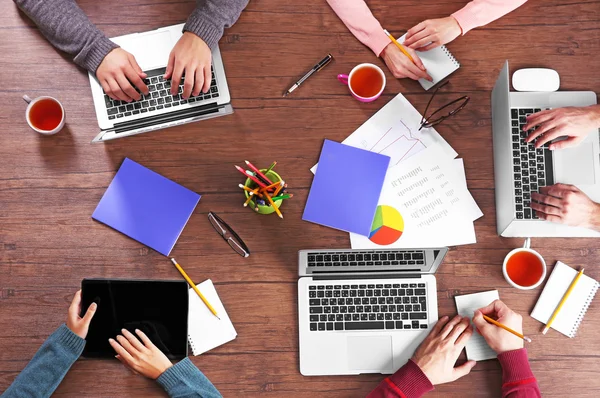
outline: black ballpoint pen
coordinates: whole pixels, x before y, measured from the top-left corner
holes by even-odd
[[[306,80],[315,73],[319,71],[333,60],[333,56],[329,53],[325,58],[318,63],[309,71],[303,76],[282,95],[285,97],[292,93],[296,89]]]

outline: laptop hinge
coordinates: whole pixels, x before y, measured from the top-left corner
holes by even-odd
[[[421,278],[422,274],[396,274],[366,275],[346,274],[342,275],[339,274],[335,275],[312,275],[313,280],[328,280],[351,279],[406,279]]]
[[[118,134],[147,127],[183,119],[207,115],[213,113],[217,113],[224,105],[219,105],[216,103],[213,103],[187,109],[171,112],[159,115],[151,116],[126,122],[119,123],[115,123],[111,130]]]

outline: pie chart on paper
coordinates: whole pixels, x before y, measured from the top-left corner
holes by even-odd
[[[400,213],[393,207],[385,205],[381,205],[377,207],[376,213],[369,236],[369,240],[378,245],[389,245],[395,243],[402,235],[404,228],[404,222]]]

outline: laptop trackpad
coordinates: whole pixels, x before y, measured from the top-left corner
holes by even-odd
[[[555,183],[561,183],[579,185],[591,185],[595,184],[596,176],[593,174],[595,169],[594,164],[593,145],[585,141],[576,147],[557,150],[552,153],[555,158]]]
[[[350,370],[359,371],[391,371],[393,366],[392,336],[349,336],[347,339],[348,365]]]

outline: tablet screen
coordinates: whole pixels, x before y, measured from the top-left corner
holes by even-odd
[[[93,301],[99,305],[91,322],[83,355],[87,357],[114,357],[116,354],[108,341],[109,337],[115,339],[118,334],[122,334],[120,329],[125,328],[135,335],[136,328],[144,332],[157,347],[170,359],[180,359],[187,355],[188,286],[185,281],[112,280],[101,279],[83,279],[82,284],[82,316]]]

